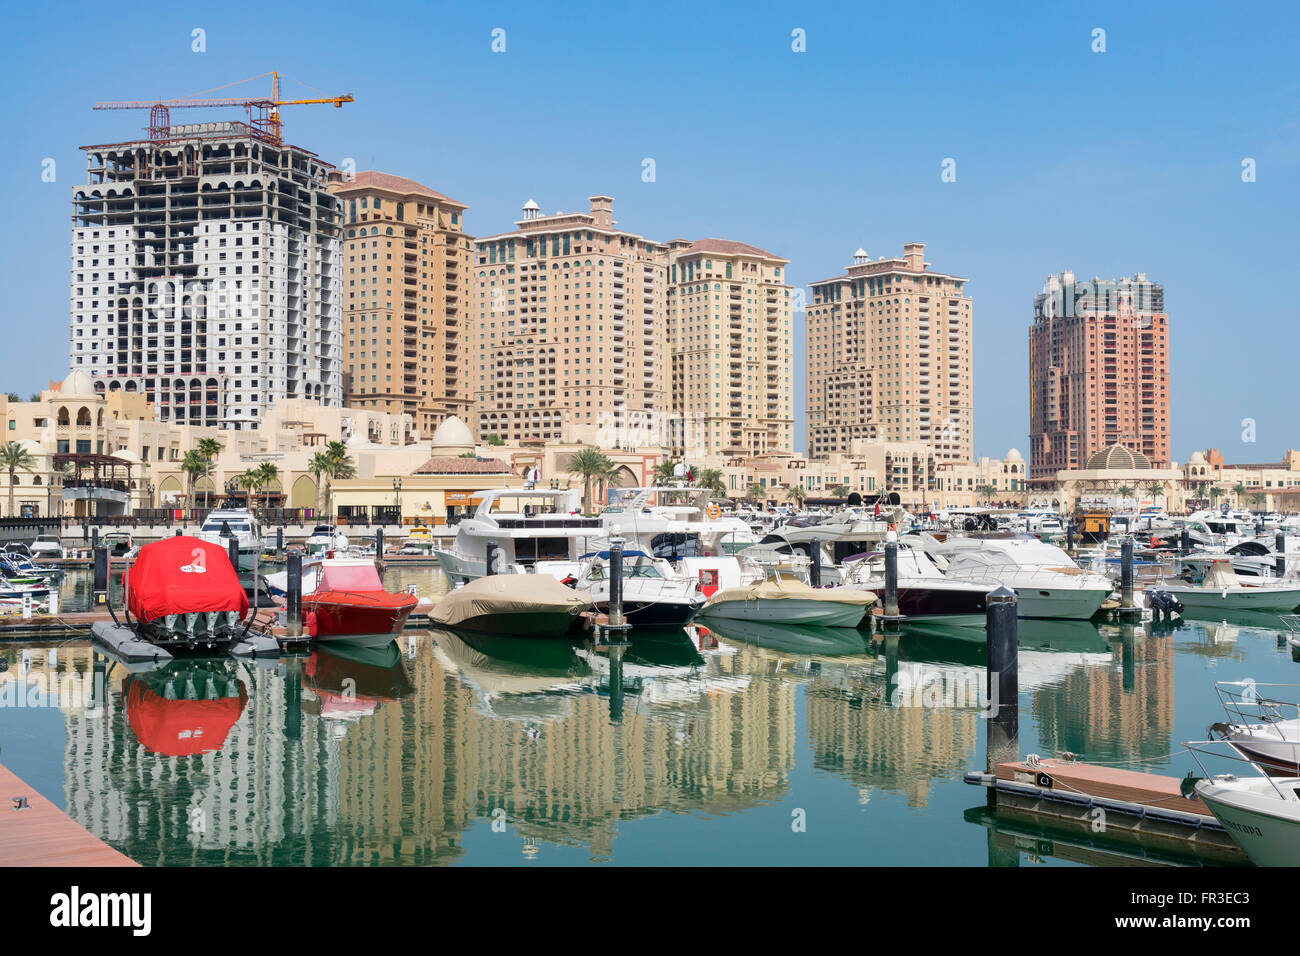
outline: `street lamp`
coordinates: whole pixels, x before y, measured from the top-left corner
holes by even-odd
[[[397,524],[401,526],[402,520],[401,514],[400,497],[402,485],[402,480],[399,476],[393,479],[393,487],[395,494],[395,499],[397,514]]]

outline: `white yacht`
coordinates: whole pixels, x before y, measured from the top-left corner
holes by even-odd
[[[556,489],[502,488],[474,493],[481,500],[474,512],[456,525],[456,535],[450,547],[432,550],[452,586],[483,577],[487,572],[487,550],[489,542],[494,542],[498,550],[498,573],[517,573],[530,571],[537,562],[558,561],[578,562],[604,533],[602,519],[580,516],[581,489]]]
[[[261,545],[261,530],[253,513],[247,507],[211,510],[201,525],[198,536],[202,540],[217,544],[226,550],[232,537],[238,542],[239,562],[238,571],[251,570]]]
[[[1256,866],[1295,866],[1300,864],[1300,779],[1263,776],[1239,777],[1231,773],[1201,779],[1194,785],[1196,793]]]
[[[1087,619],[1092,617],[1115,589],[1108,578],[1077,566],[1063,549],[1031,537],[997,538],[941,537],[923,532],[915,537],[947,577],[984,586],[989,590],[1005,585],[1016,592],[1019,618]]]

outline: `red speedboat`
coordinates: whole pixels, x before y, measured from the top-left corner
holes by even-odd
[[[393,635],[400,632],[418,602],[416,597],[408,593],[392,593],[385,590],[373,561],[362,559],[329,558],[322,561],[320,579],[316,590],[302,597],[303,623],[309,635],[316,640],[351,640],[371,638],[391,640]]]

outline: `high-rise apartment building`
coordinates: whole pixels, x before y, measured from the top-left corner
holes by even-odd
[[[731,452],[757,455],[793,449],[791,288],[784,280],[788,260],[745,243],[719,239],[677,240],[668,243],[669,265],[667,295],[668,329],[671,364],[671,446],[674,454],[688,457]]]
[[[239,429],[255,428],[263,413],[281,398],[303,398],[338,406],[342,400],[339,205],[326,186],[330,166],[305,149],[285,144],[242,122],[218,122],[165,127],[157,139],[85,147],[88,182],[74,188],[71,247],[70,366],[87,370],[102,387],[146,394],[162,420]]]
[[[347,405],[410,414],[424,436],[430,435],[449,415],[468,419],[472,398],[467,320],[472,238],[463,232],[463,217],[467,206],[410,179],[375,171],[361,171],[347,177],[335,174],[329,188],[340,202],[343,220],[344,390]]]
[[[854,439],[925,443],[934,449],[937,461],[970,461],[973,454],[972,370],[972,300],[963,294],[966,278],[931,271],[921,243],[907,243],[902,257],[872,259],[860,248],[845,275],[811,284],[812,302],[806,309],[808,441],[810,458],[848,451]]]
[[[1034,298],[1034,320],[1029,332],[1030,388],[1030,479],[1053,477],[1056,471],[1082,468],[1092,454],[1116,443],[1147,456],[1154,467],[1166,467],[1170,459],[1168,317],[1164,308],[1163,287],[1148,280],[1144,273],[1120,279],[1079,281],[1068,271],[1048,278],[1041,293]]]

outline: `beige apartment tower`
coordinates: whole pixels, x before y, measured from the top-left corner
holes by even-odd
[[[480,438],[495,434],[508,441],[526,439],[559,440],[566,424],[594,428],[603,447],[616,447],[621,433],[663,415],[667,408],[665,290],[665,253],[662,245],[617,228],[612,216],[612,197],[592,196],[588,211],[543,216],[530,198],[514,231],[477,240],[473,274],[475,428]]]
[[[429,436],[447,416],[469,419],[472,396],[469,364],[470,334],[467,328],[467,302],[473,239],[462,231],[466,206],[410,179],[375,171],[362,171],[347,177],[337,173],[329,188],[341,201],[343,249],[344,309],[344,403],[348,406],[411,414],[422,436]]]
[[[907,243],[901,257],[872,259],[860,248],[845,275],[811,284],[812,298],[806,313],[808,441],[810,458],[846,451],[854,439],[925,443],[934,449],[936,461],[971,461],[973,454],[972,370],[972,301],[963,294],[966,278],[930,271],[922,243]]]
[[[671,447],[674,455],[688,458],[729,453],[756,455],[793,450],[791,287],[785,282],[786,259],[744,243],[717,239],[677,240],[668,243],[669,265],[667,300],[672,383]]]

